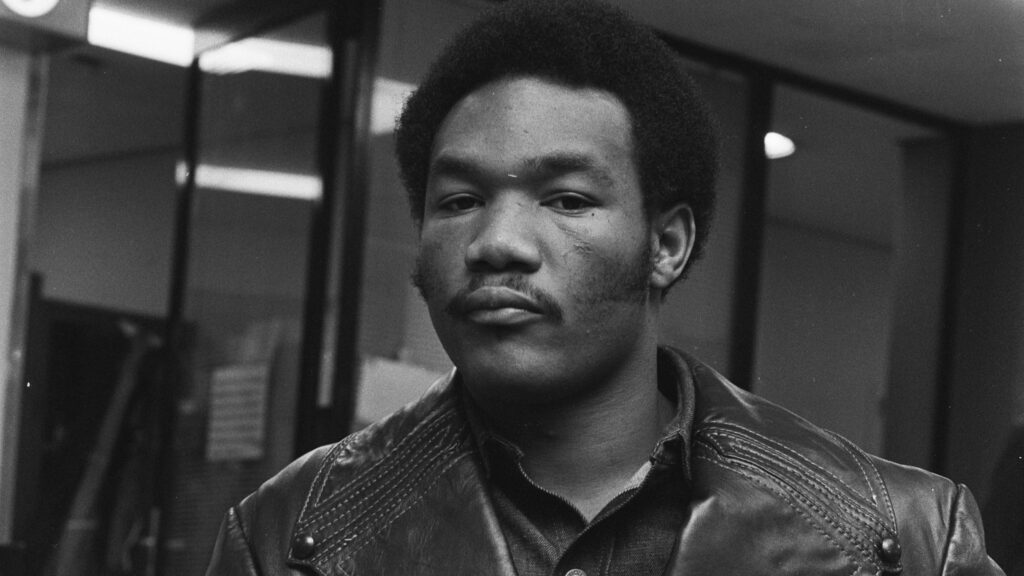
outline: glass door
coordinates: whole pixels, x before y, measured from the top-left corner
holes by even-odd
[[[317,161],[321,95],[331,71],[331,53],[325,38],[325,16],[318,14],[281,28],[208,51],[200,57],[198,152],[192,176],[194,182],[183,312],[183,368],[178,387],[170,456],[173,475],[165,507],[161,572],[167,574],[200,574],[205,570],[223,513],[294,458],[300,353],[311,221],[323,192]],[[189,166],[179,165],[179,182],[186,182]]]

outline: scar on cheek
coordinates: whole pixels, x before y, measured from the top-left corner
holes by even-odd
[[[582,242],[575,242],[573,245],[573,250],[578,253],[583,254],[590,254],[594,252],[593,246],[588,243]]]

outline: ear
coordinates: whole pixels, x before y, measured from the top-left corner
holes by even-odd
[[[693,248],[696,230],[692,211],[687,204],[678,204],[656,216],[653,221],[651,231],[652,255],[651,288],[664,291],[680,277],[690,257]]]

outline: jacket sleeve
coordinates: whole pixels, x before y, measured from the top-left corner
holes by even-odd
[[[946,543],[942,571],[942,576],[1006,576],[999,566],[987,555],[984,540],[984,532],[978,507],[969,489],[962,484],[957,486],[954,505],[951,512],[949,537]]]
[[[243,527],[236,509],[232,508],[228,512],[222,522],[210,563],[206,572],[206,576],[259,576],[260,572],[256,566]]]

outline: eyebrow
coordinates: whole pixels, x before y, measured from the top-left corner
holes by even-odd
[[[615,181],[608,169],[598,164],[590,155],[579,153],[564,152],[528,158],[518,164],[513,172],[527,179],[548,179],[567,174],[584,172],[597,179],[603,184],[611,186]],[[436,176],[469,177],[485,177],[488,171],[485,167],[471,159],[452,155],[441,155],[431,162],[430,173]]]

